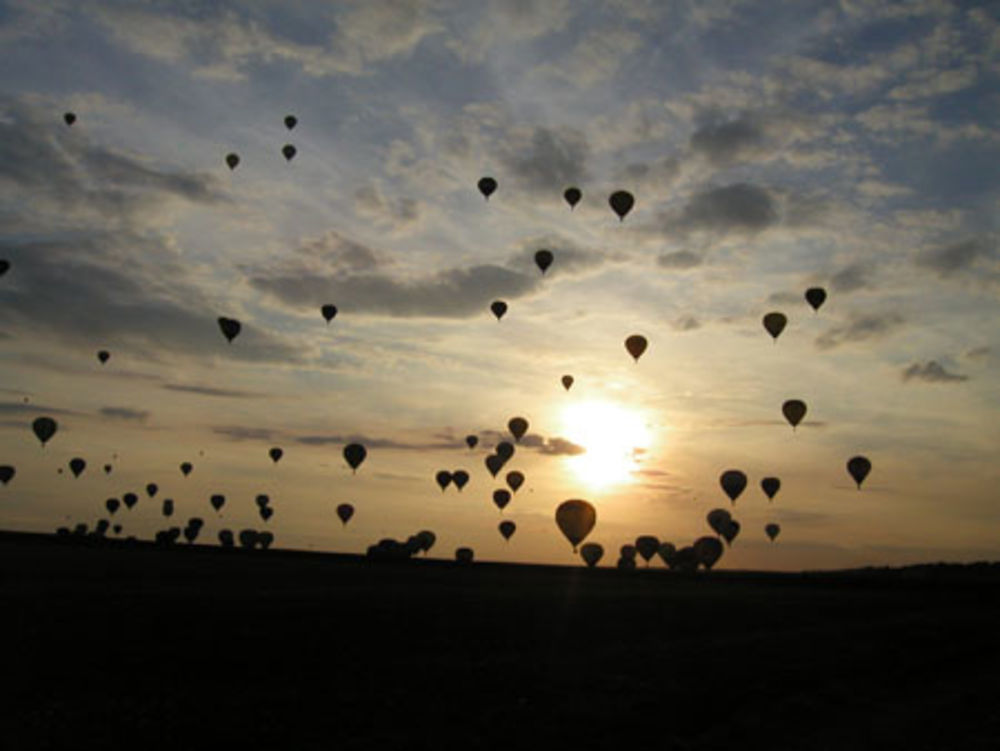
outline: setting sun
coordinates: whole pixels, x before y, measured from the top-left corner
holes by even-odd
[[[568,462],[578,477],[592,487],[598,488],[628,481],[632,472],[637,468],[641,454],[649,447],[650,433],[645,422],[637,411],[607,402],[594,401],[568,406],[563,413],[563,429],[569,439],[585,449],[585,453],[570,458]]]

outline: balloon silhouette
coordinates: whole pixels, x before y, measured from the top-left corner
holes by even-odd
[[[272,447],[268,453],[273,462],[276,463],[282,458],[283,454],[283,450],[279,447]]]
[[[722,536],[728,525],[731,520],[731,516],[730,512],[724,509],[714,509],[707,514],[707,520],[710,527],[717,535]]]
[[[337,505],[336,512],[343,525],[346,526],[347,522],[350,520],[354,513],[354,508],[351,504],[345,503]]]
[[[504,520],[499,523],[498,528],[505,540],[509,540],[516,530],[516,526],[514,522],[509,520]]]
[[[497,319],[499,321],[507,311],[508,307],[505,302],[498,300],[490,304],[490,309]]]
[[[568,391],[572,386],[574,382],[574,377],[571,375],[565,375],[561,377],[561,382],[565,390]]]
[[[235,543],[233,532],[228,529],[223,529],[218,532],[218,538],[221,546],[228,548],[234,547]]]
[[[108,498],[105,503],[105,506],[108,512],[113,515],[119,509],[120,505],[120,501],[116,498]]]
[[[505,462],[511,458],[515,452],[514,446],[510,442],[502,441],[497,444],[495,451],[498,456]]]
[[[502,511],[511,500],[511,493],[505,489],[498,489],[493,491],[493,503]]]
[[[582,198],[582,191],[576,187],[569,187],[564,192],[563,196],[565,200],[569,205],[572,210]]]
[[[240,157],[235,153],[230,153],[225,156],[225,161],[230,170],[234,170],[240,162]]]
[[[722,536],[726,541],[730,546],[739,533],[741,528],[739,522],[731,518],[722,532]]]
[[[620,549],[620,557],[624,559],[634,559],[637,553],[637,550],[634,545],[630,544],[623,544]]]
[[[667,566],[673,569],[673,561],[677,551],[675,546],[669,542],[661,542],[657,552],[660,557]]]
[[[508,424],[508,428],[515,439],[518,443],[528,429],[529,425],[527,420],[521,417],[514,417],[509,420]]]
[[[637,538],[635,542],[635,548],[648,566],[651,559],[657,554],[660,544],[657,537],[649,535],[644,535]]]
[[[121,524],[114,524],[112,528],[114,533],[117,535],[120,534],[123,528]]]
[[[158,486],[154,483],[148,483],[145,488],[147,493],[150,498],[154,497],[158,491]]]
[[[491,454],[485,458],[485,464],[491,475],[495,478],[505,462],[503,458],[497,454]]]
[[[57,429],[57,424],[54,419],[47,417],[40,417],[33,420],[32,427],[34,433],[41,443],[43,447],[55,434]]]
[[[237,320],[224,317],[218,317],[218,324],[224,336],[230,344],[241,331],[241,323]]]
[[[858,455],[849,459],[846,466],[849,473],[856,483],[859,491],[862,483],[868,475],[872,467],[871,463],[866,457]]]
[[[435,479],[443,493],[453,478],[451,473],[444,470],[442,470],[437,472]]]
[[[554,259],[552,252],[545,249],[537,251],[534,256],[536,264],[543,274],[544,274],[551,265]]]
[[[621,222],[624,218],[634,206],[634,196],[627,191],[619,190],[610,195],[608,201],[612,209],[618,216]]]
[[[296,117],[292,115],[287,115],[284,119],[284,124],[288,130],[292,130],[296,125],[298,121]]]
[[[803,401],[795,399],[785,401],[782,406],[782,412],[786,419],[794,430],[804,417],[807,411],[806,405]]]
[[[525,479],[524,475],[520,471],[514,470],[515,471],[508,472],[505,478],[508,486],[515,494],[519,488],[523,485]]]
[[[268,495],[264,494],[260,494],[255,497],[255,502],[259,508],[263,508],[268,506],[270,499]]]
[[[816,311],[820,308],[825,301],[827,296],[826,292],[823,288],[817,287],[813,287],[808,289],[807,289],[804,296],[809,305]]]
[[[239,533],[238,538],[241,547],[248,549],[253,549],[258,544],[258,534],[255,530],[245,529]]]
[[[16,472],[14,467],[10,465],[0,466],[0,484],[6,485],[15,476]]]
[[[110,358],[110,353],[106,350],[101,350],[97,352],[97,358],[101,364],[105,364]]]
[[[5,259],[0,259],[0,278],[4,275],[9,271],[10,267],[10,262]]]
[[[773,542],[780,532],[780,526],[776,523],[770,523],[765,526],[765,532],[770,540]]]
[[[581,557],[589,568],[594,568],[604,555],[604,548],[598,543],[591,542],[585,544],[580,547],[580,553]]]
[[[69,460],[69,467],[74,476],[78,478],[86,467],[86,463],[84,459],[77,457]]]
[[[426,554],[434,545],[436,541],[436,535],[431,530],[422,530],[415,536],[421,550]]]
[[[719,479],[721,487],[729,498],[733,504],[745,488],[747,484],[747,477],[741,470],[727,470],[721,474]]]
[[[458,490],[461,491],[463,487],[467,484],[470,478],[468,473],[463,470],[457,470],[452,473],[452,480]]]
[[[465,442],[469,449],[473,449],[478,443],[478,436],[470,434],[465,437]]]
[[[210,503],[213,508],[218,513],[224,505],[226,500],[224,496],[220,494],[213,494],[210,498]]]
[[[787,322],[786,316],[779,312],[770,312],[763,317],[762,321],[764,327],[772,337],[776,340],[786,326]]]
[[[331,304],[324,304],[321,308],[321,313],[327,324],[335,317],[338,311],[335,305]]]
[[[367,451],[363,445],[357,443],[353,443],[346,446],[343,451],[343,455],[347,463],[355,473],[357,469],[365,459],[367,455]]]
[[[262,519],[266,522],[270,519],[274,512],[273,508],[266,506],[259,509],[259,513]]]
[[[708,536],[697,539],[693,545],[695,557],[698,563],[710,570],[721,557],[724,549],[722,544],[717,538]]]
[[[596,522],[596,510],[589,502],[579,499],[571,499],[559,504],[555,514],[555,520],[560,530],[573,546],[573,551],[577,553],[577,547],[592,530]]]
[[[645,337],[640,335],[630,335],[625,341],[625,348],[634,359],[637,362],[647,348],[648,343]]]
[[[479,190],[486,200],[495,192],[498,186],[497,182],[493,177],[485,176],[478,181],[477,185]]]
[[[77,116],[72,112],[66,112],[63,116],[64,121],[67,126],[71,126],[76,122]]]
[[[282,147],[282,153],[285,158],[289,162],[296,156],[297,150],[295,146],[291,144],[287,144]]]
[[[137,503],[139,497],[134,493],[129,492],[122,495],[122,500],[125,505],[127,509],[131,510]]]
[[[172,499],[165,499],[162,504],[162,515],[166,517],[172,516],[174,509],[174,504]]]
[[[187,477],[193,469],[193,465],[189,462],[184,462],[180,464],[180,469],[183,475],[183,476]]]
[[[105,474],[110,474],[112,470],[112,465],[106,463],[103,467]]]
[[[781,484],[779,478],[773,477],[766,477],[761,480],[760,486],[769,500],[773,500],[775,494],[779,491]]]
[[[474,552],[471,548],[465,547],[456,548],[455,555],[456,561],[460,564],[470,564],[474,558]]]

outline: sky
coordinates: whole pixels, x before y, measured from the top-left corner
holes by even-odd
[[[201,516],[207,543],[222,529],[269,529],[277,547],[360,552],[379,539],[435,531],[434,558],[471,546],[478,560],[578,564],[553,518],[560,502],[576,497],[594,504],[604,565],[615,565],[619,547],[646,533],[681,547],[708,533],[707,512],[727,507],[742,527],[719,567],[789,570],[1000,558],[1000,255],[1000,12],[995,4],[967,2],[658,2],[651,0],[395,0],[383,2],[179,2],[0,0],[0,256],[11,265],[0,281],[0,461],[17,473],[0,491],[0,528],[39,531],[106,518],[141,538]],[[515,415],[529,420],[529,431],[495,480],[483,464]],[[527,477],[502,514],[491,499],[511,469]],[[718,478],[730,468],[746,472],[749,486],[733,505]],[[870,458],[873,469],[859,491],[844,467],[854,454]],[[632,192],[636,205],[621,222],[607,202],[616,189]],[[43,448],[30,428],[42,414],[58,421],[58,432]],[[808,414],[794,431],[781,414],[786,399],[806,401]],[[463,490],[437,487],[435,474],[461,468],[471,476]],[[354,474],[341,456],[350,441],[365,444],[368,456]],[[784,313],[788,326],[773,340],[760,322],[772,310]],[[109,518],[103,502],[130,491],[141,498]],[[228,344],[216,322],[221,315],[242,321],[240,336]],[[780,477],[782,487],[770,503],[758,485],[764,476]],[[623,346],[636,333],[649,341],[637,362]],[[829,296],[815,312],[802,295],[816,285]],[[275,515],[263,522],[253,498],[268,493]],[[487,201],[476,187],[486,174],[499,184]],[[543,275],[533,258],[544,247],[555,259]],[[341,502],[356,507],[346,527],[334,514]],[[572,185],[584,195],[572,211],[562,195]],[[88,461],[79,478],[65,468],[73,456]],[[518,525],[509,542],[496,529],[504,518]],[[212,493],[227,497],[221,514],[208,505]],[[175,516],[161,517],[163,498],[175,499]],[[495,299],[509,305],[500,321],[489,310]],[[319,313],[324,303],[339,310],[329,325]],[[763,532],[772,521],[782,528],[774,543]]]

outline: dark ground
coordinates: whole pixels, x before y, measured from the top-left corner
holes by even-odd
[[[667,572],[476,564],[466,568],[432,561],[374,564],[357,557],[284,552],[87,545],[47,536],[0,533],[0,612],[5,650],[0,678],[11,697],[2,702],[4,748],[272,747],[277,749],[526,748],[773,749],[991,749],[1000,749],[999,565],[932,567],[803,575],[716,572],[691,577]]]

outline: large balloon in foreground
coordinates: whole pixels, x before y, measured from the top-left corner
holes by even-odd
[[[572,210],[582,197],[582,193],[580,189],[576,187],[569,187],[563,193],[564,198]]]
[[[321,313],[327,324],[335,317],[338,311],[336,306],[332,304],[324,304],[321,308]]]
[[[32,426],[33,432],[40,441],[43,446],[53,437],[57,429],[57,424],[55,420],[49,417],[39,417],[33,421]]]
[[[780,526],[776,523],[770,523],[765,526],[765,531],[769,539],[773,542],[780,532]]]
[[[770,335],[776,340],[786,326],[787,322],[786,316],[779,312],[770,312],[763,317],[763,325]]]
[[[782,406],[782,412],[786,419],[794,430],[804,417],[807,411],[807,405],[801,400],[794,399],[785,401]]]
[[[721,474],[719,479],[721,487],[734,504],[747,485],[747,476],[740,470],[731,469],[726,471]]]
[[[86,467],[86,463],[84,459],[78,457],[72,458],[69,463],[69,467],[75,477],[79,477]]]
[[[230,344],[241,331],[241,324],[238,320],[225,317],[218,317],[218,324],[220,329],[227,340]]]
[[[763,477],[760,483],[761,488],[769,500],[773,500],[774,497],[779,490],[781,485],[779,477]]]
[[[859,491],[862,483],[870,472],[872,466],[870,461],[866,457],[858,455],[849,459],[846,466],[849,473],[856,483]]]
[[[593,505],[585,500],[577,499],[571,499],[559,504],[555,514],[555,520],[560,530],[570,542],[575,553],[578,546],[592,530],[596,522],[596,511]]]
[[[498,526],[499,531],[505,540],[509,540],[516,530],[516,526],[514,522],[509,520],[503,520]]]
[[[343,450],[343,455],[347,463],[352,469],[355,473],[357,469],[365,459],[367,455],[367,451],[363,445],[357,443],[353,443],[346,446]]]
[[[536,251],[534,258],[537,266],[542,271],[543,275],[551,265],[554,259],[552,252],[546,249]]]
[[[827,296],[826,292],[823,288],[817,287],[813,287],[808,289],[807,289],[804,296],[809,305],[816,311],[820,308],[825,301]]]
[[[693,546],[695,556],[699,564],[703,565],[706,569],[710,570],[721,557],[724,549],[722,543],[716,538],[707,536],[698,539]]]
[[[585,544],[580,547],[580,556],[584,560],[588,567],[593,568],[600,560],[603,557],[604,551],[603,547],[598,543],[591,542]]]
[[[291,144],[287,144],[282,147],[282,153],[286,160],[290,162],[295,156],[297,152],[297,150],[295,146]]]
[[[508,428],[515,439],[518,443],[528,429],[529,425],[528,421],[522,417],[514,417],[509,420],[508,424]]]
[[[337,515],[342,522],[345,527],[347,523],[350,520],[354,513],[354,508],[351,504],[345,503],[337,505],[336,511]]]
[[[634,206],[634,196],[627,191],[620,190],[613,193],[609,196],[609,204],[613,210],[618,216],[621,222],[624,218]]]
[[[571,375],[565,375],[561,377],[561,382],[565,390],[568,391],[572,386],[574,382],[574,377]]]
[[[625,341],[625,348],[634,359],[636,363],[647,348],[648,343],[645,337],[641,335],[630,335]]]
[[[225,158],[226,163],[230,170],[234,170],[240,162],[240,157],[235,153],[228,153]]]
[[[478,181],[477,185],[479,190],[484,197],[487,201],[491,195],[495,192],[498,186],[497,182],[493,177],[485,176]]]
[[[499,321],[507,311],[508,307],[504,301],[496,300],[489,307],[497,319]]]
[[[639,554],[644,560],[648,566],[651,559],[656,555],[659,548],[659,540],[654,536],[648,535],[644,535],[637,538],[635,542],[635,547]]]

